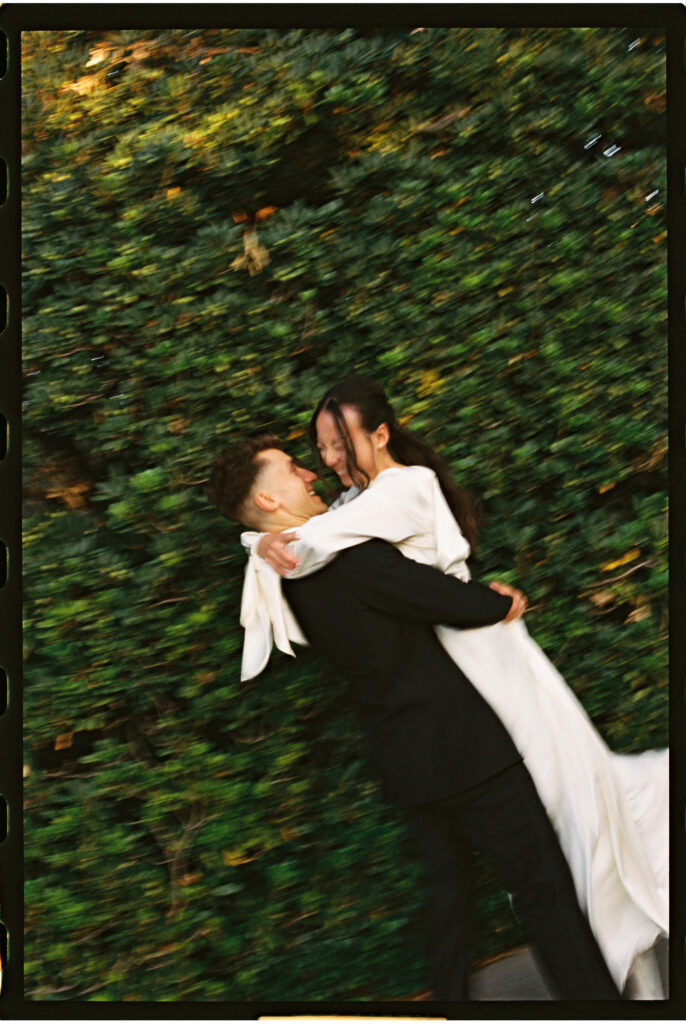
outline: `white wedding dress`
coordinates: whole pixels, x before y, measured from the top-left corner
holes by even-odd
[[[576,892],[619,990],[630,979],[632,999],[664,999],[652,946],[660,935],[668,935],[668,751],[662,750],[630,755],[613,754],[602,740],[579,701],[527,631],[522,619],[468,630],[435,626],[441,644],[500,717],[520,751],[558,836],[575,881]],[[362,493],[351,487],[329,510],[298,528],[299,539],[291,546],[300,563],[292,576],[306,575],[322,567],[342,549],[375,537],[390,541],[408,557],[468,581],[470,576],[466,561],[471,551],[447,504],[433,470],[419,466],[385,469]],[[248,532],[241,539],[251,554],[247,568],[240,621],[246,629],[242,678],[254,676],[267,664],[273,640],[281,650],[293,654],[289,641],[306,642],[281,593],[279,577],[253,550],[260,535]]]

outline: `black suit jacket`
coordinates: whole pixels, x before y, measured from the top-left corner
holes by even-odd
[[[385,798],[399,805],[416,805],[442,799],[478,783],[522,759],[498,717],[443,649],[434,632],[434,623],[469,628],[492,624],[504,618],[511,607],[511,599],[475,582],[466,583],[404,557],[388,543],[373,540],[344,551],[328,566],[308,577],[282,582],[286,597],[311,645],[351,683],[369,734],[371,758],[380,776]]]

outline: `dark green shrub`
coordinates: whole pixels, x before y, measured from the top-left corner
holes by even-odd
[[[33,32],[23,35],[24,141],[26,811],[27,994],[35,999],[384,999],[410,997],[427,986],[421,947],[422,876],[397,813],[379,803],[344,687],[307,652],[293,661],[277,655],[261,678],[239,684],[241,551],[234,531],[207,505],[200,488],[213,458],[227,441],[257,427],[277,431],[308,459],[303,432],[312,408],[329,382],[357,370],[380,378],[411,425],[444,451],[460,481],[481,493],[487,516],[474,574],[516,581],[531,597],[529,624],[616,750],[636,750],[666,743],[666,343],[664,44],[657,33],[604,29],[430,29],[418,31]],[[521,941],[502,895],[484,867],[476,960]]]

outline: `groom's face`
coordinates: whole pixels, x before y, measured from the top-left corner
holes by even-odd
[[[317,479],[316,474],[300,465],[284,451],[277,449],[265,449],[256,457],[261,466],[255,489],[276,502],[278,509],[299,520],[304,521],[327,510],[327,506],[312,488]]]

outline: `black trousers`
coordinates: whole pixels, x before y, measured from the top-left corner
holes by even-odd
[[[517,911],[526,926],[550,986],[560,999],[621,999],[586,919],[578,904],[571,873],[528,771],[522,763],[511,766],[481,784],[447,799],[410,808],[410,817],[418,842],[428,864],[432,884],[428,909],[429,951],[435,1000],[467,1000],[467,978],[470,959],[471,914],[473,901],[473,854],[476,849],[492,857],[509,891],[514,894]]]

